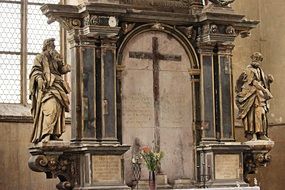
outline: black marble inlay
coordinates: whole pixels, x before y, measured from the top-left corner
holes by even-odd
[[[220,84],[221,82],[222,93],[221,97],[222,101],[222,109],[221,107],[222,115],[222,120],[223,134],[223,138],[233,138],[232,119],[232,98],[231,93],[232,95],[231,82],[231,75],[228,74],[230,70],[229,65],[230,67],[230,60],[226,57],[222,57],[221,55],[220,59],[221,71],[220,78],[221,76]]]
[[[95,97],[95,62],[94,64],[95,58],[94,60],[95,53],[94,48],[84,48],[83,55],[83,105],[84,125],[83,129],[84,135],[84,137],[88,137],[90,138],[95,137],[95,126],[96,128],[95,121],[95,115],[94,111]]]
[[[96,68],[95,66],[96,72],[96,76],[95,74],[96,82],[96,137],[98,140],[102,139],[102,98],[102,89],[101,91],[102,85],[102,68],[101,57],[96,57]]]
[[[205,131],[205,138],[210,137],[208,138],[213,138],[215,137],[214,130],[214,119],[213,115],[214,110],[214,106],[213,81],[213,67],[212,56],[203,56],[203,81],[204,90],[203,88],[204,94],[204,121],[207,125],[207,127]]]
[[[103,58],[104,60],[104,93],[105,91],[104,97],[104,101],[106,105],[104,109],[105,109],[105,118],[104,116],[105,122],[105,137],[109,137],[112,138],[116,137],[115,115],[115,83],[114,79],[115,75],[114,70],[114,54],[112,50],[106,50],[106,51]]]

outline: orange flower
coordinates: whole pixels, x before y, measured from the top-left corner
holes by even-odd
[[[163,152],[158,151],[160,152],[153,151],[150,147],[146,146],[145,146],[141,148],[141,150],[140,154],[143,159],[144,160],[149,171],[156,171],[159,166],[160,166],[160,162],[163,156]]]
[[[145,153],[150,153],[151,151],[150,147],[146,146],[144,146],[143,148],[142,146],[142,151]]]

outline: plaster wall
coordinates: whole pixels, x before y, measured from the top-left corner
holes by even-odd
[[[285,2],[284,0],[278,0],[270,1],[262,0],[254,1],[240,0],[235,2],[234,7],[236,12],[246,15],[247,18],[255,20],[260,20],[260,23],[256,29],[252,30],[252,33],[250,37],[245,39],[237,38],[233,56],[233,64],[234,82],[241,72],[249,63],[251,54],[256,51],[260,51],[264,56],[262,67],[266,74],[273,74],[275,80],[272,86],[272,92],[274,99],[270,102],[271,108],[270,107],[269,121],[273,124],[285,124],[285,112],[282,112],[281,108],[285,106],[285,100],[282,98],[285,93],[285,88],[282,88],[285,84],[283,77],[285,69],[285,56],[284,52],[285,44],[285,40],[284,36],[285,32],[285,16],[284,12]]]
[[[259,169],[257,178],[262,190],[283,190],[285,185],[284,177],[285,175],[285,140],[284,136],[285,132],[285,113],[283,109],[285,106],[285,101],[284,97],[285,91],[284,85],[285,61],[285,56],[284,52],[285,44],[285,16],[284,12],[285,2],[284,0],[273,0],[275,1],[261,0],[252,1],[244,0],[238,0],[234,3],[233,7],[237,13],[244,14],[249,19],[256,20],[260,20],[260,23],[256,29],[252,30],[252,33],[250,37],[245,39],[237,38],[233,55],[233,73],[234,83],[242,71],[249,63],[251,54],[256,51],[260,51],[264,56],[262,67],[266,74],[272,74],[275,79],[271,90],[274,98],[270,103],[269,121],[270,125],[269,134],[270,138],[275,141],[275,148],[271,151],[272,159],[271,164],[265,168]],[[244,141],[243,134],[243,128],[238,127],[236,130],[236,136],[237,140]],[[240,125],[238,121],[235,124]]]
[[[46,179],[45,173],[39,173],[31,171],[28,166],[28,161],[30,157],[28,150],[30,138],[32,131],[33,125],[30,123],[20,123],[4,122],[0,122],[0,145],[0,189],[3,190],[54,190],[56,184],[60,181],[57,179]],[[70,138],[70,124],[67,127],[67,132],[62,136],[66,140]]]

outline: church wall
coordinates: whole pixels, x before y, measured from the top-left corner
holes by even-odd
[[[275,141],[275,146],[271,152],[272,157],[272,161],[268,167],[259,169],[258,178],[257,178],[262,190],[283,190],[285,185],[284,177],[285,173],[285,142],[284,138],[285,130],[285,113],[283,109],[285,105],[285,101],[284,97],[285,91],[284,84],[285,62],[285,56],[284,52],[285,46],[285,16],[284,12],[285,2],[284,0],[276,0],[272,1],[262,0],[251,1],[245,0],[239,0],[234,3],[234,8],[237,13],[245,14],[248,19],[256,20],[260,20],[260,23],[256,29],[252,30],[252,35],[248,38],[242,39],[239,37],[237,38],[233,55],[233,71],[234,83],[238,76],[249,63],[251,54],[256,51],[260,51],[264,56],[263,64],[261,65],[266,74],[272,74],[275,79],[271,89],[274,99],[270,101],[269,124],[270,122],[269,134],[270,138]],[[236,124],[240,127],[236,128],[236,136],[237,140],[244,141],[243,134],[243,129],[237,120]],[[237,109],[235,111],[237,114]]]
[[[30,157],[28,150],[30,138],[32,131],[33,126],[32,123],[26,123],[4,122],[0,122],[0,145],[0,189],[3,190],[54,190],[56,184],[60,181],[57,179],[46,179],[45,173],[39,173],[31,171],[28,166],[28,161]],[[63,137],[66,140],[70,138],[70,125],[68,125],[67,130]]]
[[[271,108],[269,116],[269,122],[272,123],[269,131],[271,139],[275,140],[275,146],[271,153],[272,157],[272,161],[268,167],[259,169],[258,178],[262,190],[283,190],[285,185],[285,180],[283,180],[285,173],[285,140],[284,136],[285,132],[285,113],[282,109],[285,105],[285,100],[283,97],[285,93],[284,80],[285,66],[285,53],[283,53],[285,46],[285,21],[285,16],[284,12],[285,0],[276,0],[272,1],[264,0],[257,0],[253,1],[243,0],[236,0],[233,6],[237,13],[245,14],[247,18],[261,21],[257,28],[251,31],[251,37],[243,39],[238,37],[235,43],[236,46],[233,53],[233,72],[234,82],[243,69],[250,63],[250,55],[255,51],[260,51],[264,56],[264,63],[262,67],[267,74],[269,73],[273,74],[275,81],[272,86],[272,91],[274,98],[271,102]],[[0,189],[7,190],[17,189],[26,190],[54,190],[59,179],[46,180],[45,174],[33,172],[28,168],[28,160],[30,155],[28,152],[29,141],[32,130],[32,123],[0,122],[0,144]],[[236,139],[239,141],[245,141],[241,125],[237,120],[236,125]],[[70,126],[69,124],[63,138],[68,139],[70,136]],[[77,4],[78,0],[65,0],[71,4]],[[236,108],[235,113],[238,113]]]

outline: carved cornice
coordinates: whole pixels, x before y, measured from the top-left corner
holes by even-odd
[[[220,6],[226,6],[234,2],[236,0],[210,0],[211,2]]]
[[[81,27],[82,25],[82,21],[78,14],[78,7],[69,5],[60,5],[50,4],[46,4],[41,7],[42,14],[43,13],[48,18],[48,22],[49,24],[55,21],[58,21],[61,25],[63,27],[67,29],[68,30],[72,30],[70,29]]]
[[[205,43],[203,42],[216,43],[232,43],[237,35],[235,31],[235,28],[231,25],[217,24],[213,24],[207,23],[198,28],[198,36],[197,40],[200,42]]]
[[[192,2],[192,0],[143,0],[145,1],[139,0],[125,0],[126,4],[139,5],[145,7],[163,7],[180,8],[189,8],[189,7]]]
[[[250,32],[249,31],[254,28],[255,28],[259,21],[251,20],[246,19],[244,15],[242,15],[235,13],[233,9],[230,7],[222,7],[218,6],[215,4],[210,4],[204,8],[198,19],[200,23],[204,23],[202,27],[215,27],[212,25],[217,25],[218,27],[218,32],[216,33],[225,34],[228,36],[232,36],[234,37],[240,34],[242,36],[240,37],[245,37],[249,36]],[[211,26],[206,26],[209,25]]]
[[[45,15],[49,18],[49,22],[57,21],[69,31],[76,30],[80,32],[73,32],[77,35],[85,35],[92,38],[104,37],[114,37],[120,34],[126,34],[132,30],[136,23],[154,23],[158,22],[164,24],[173,25],[184,34],[187,38],[195,41],[196,39],[200,42],[232,42],[239,33],[243,37],[249,36],[249,31],[257,25],[259,21],[250,21],[245,19],[243,15],[236,14],[230,6],[222,7],[215,4],[211,3],[199,11],[195,14],[191,13],[191,8],[185,8],[186,6],[198,5],[198,1],[160,0],[155,1],[151,0],[146,1],[136,0],[131,1],[127,0],[126,4],[113,4],[93,3],[81,4],[80,6],[60,5],[54,5],[48,4],[43,6],[41,9]],[[167,7],[168,5],[173,7],[172,4],[178,7],[184,7],[184,9],[180,13],[178,9],[169,13],[169,9],[145,7],[150,2],[154,7],[157,6]],[[111,26],[109,21],[112,17],[114,24]],[[155,25],[154,27],[159,27],[159,25]],[[194,31],[191,27],[195,27]],[[142,6],[136,6],[142,4]]]

